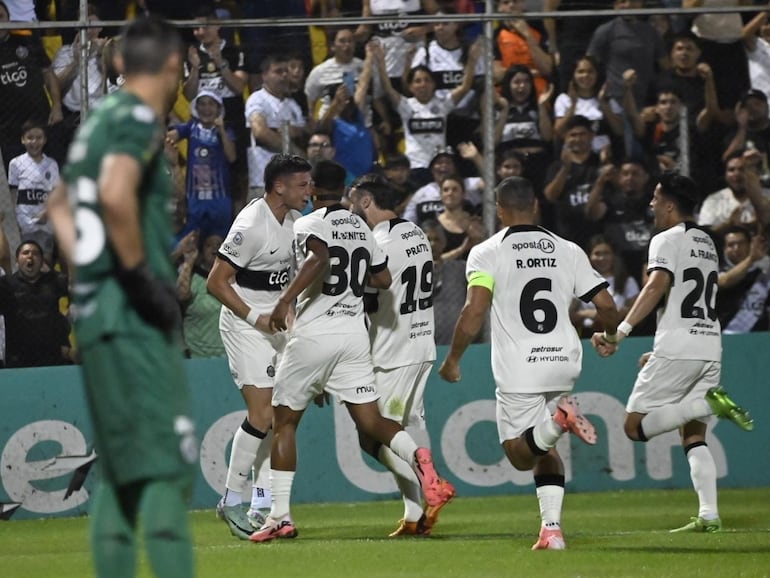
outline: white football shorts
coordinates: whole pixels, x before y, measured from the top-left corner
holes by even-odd
[[[708,389],[719,385],[721,378],[721,362],[697,360],[673,360],[652,355],[639,373],[626,406],[626,411],[646,414],[653,410],[662,406],[704,397]]]
[[[287,334],[283,332],[270,335],[256,329],[243,331],[221,331],[221,336],[228,359],[229,368],[235,383],[241,390],[244,385],[251,385],[261,388],[272,388],[277,365],[287,340]]]
[[[317,395],[326,390],[340,402],[359,404],[378,401],[379,396],[375,387],[368,335],[361,323],[362,332],[358,334],[291,335],[276,371],[272,406],[284,405],[296,411],[304,410]]]
[[[427,381],[433,365],[431,360],[426,362],[389,369],[375,369],[374,375],[376,388],[380,396],[378,403],[382,415],[399,423],[404,427],[411,426],[421,429],[425,429],[424,407],[424,394]]]
[[[496,390],[496,417],[500,444],[508,440],[520,438],[527,429],[551,418],[556,404],[552,402],[569,391],[547,392],[539,394],[524,394],[506,393]]]

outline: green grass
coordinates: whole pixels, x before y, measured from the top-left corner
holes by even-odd
[[[567,495],[562,520],[568,550],[564,552],[530,552],[539,527],[535,495],[457,499],[444,510],[431,538],[385,538],[396,527],[402,505],[394,501],[294,506],[293,512],[300,534],[299,538],[258,545],[233,539],[211,510],[191,513],[199,578],[286,577],[526,577],[750,577],[770,576],[770,488],[720,491],[720,509],[725,530],[718,534],[668,534],[667,529],[684,524],[696,511],[696,499],[691,491],[656,490]],[[54,575],[58,578],[81,578],[92,576],[85,518],[0,522],[0,575],[4,578],[29,578]],[[144,560],[139,576],[152,576]]]

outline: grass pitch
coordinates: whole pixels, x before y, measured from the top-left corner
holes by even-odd
[[[720,509],[724,530],[718,534],[669,534],[667,530],[684,524],[696,513],[697,503],[692,491],[655,490],[566,495],[562,522],[568,549],[563,552],[530,552],[540,524],[535,495],[457,499],[445,508],[431,538],[386,538],[396,526],[401,513],[401,502],[387,501],[347,504],[297,505],[292,510],[300,534],[298,538],[257,545],[233,538],[211,510],[193,512],[191,518],[195,543],[197,570],[199,578],[239,578],[247,576],[308,577],[561,577],[698,577],[770,577],[770,488],[720,491]],[[87,518],[0,522],[0,577],[5,578],[29,578],[54,575],[58,578],[82,578],[93,576],[87,540]],[[152,576],[145,559],[141,559],[139,577]]]

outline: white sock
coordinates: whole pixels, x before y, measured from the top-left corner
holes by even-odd
[[[414,454],[418,448],[412,437],[405,431],[402,430],[394,435],[389,444],[390,449],[400,458],[412,467],[414,467],[415,461]]]
[[[709,448],[703,444],[689,449],[687,453],[687,458],[690,468],[691,479],[699,501],[699,511],[698,516],[706,520],[718,518],[717,495],[717,470],[715,462]]]
[[[642,419],[642,428],[646,437],[649,439],[663,433],[674,430],[691,421],[698,419],[702,419],[714,414],[712,410],[705,399],[695,399],[697,400],[687,401],[676,404],[667,405],[653,410]]]
[[[228,491],[226,497],[226,505],[236,505],[241,503],[241,496],[244,490],[260,445],[263,440],[247,432],[240,426],[236,432],[232,443],[230,459],[226,481],[226,487]],[[238,504],[231,503],[227,503],[228,499],[233,502],[236,498],[237,493]]]
[[[544,485],[536,488],[536,492],[539,502],[542,526],[556,527],[560,526],[560,518],[564,494],[564,488],[556,485]]]
[[[553,419],[550,418],[534,426],[532,434],[535,444],[539,448],[545,451],[554,447],[563,433],[564,433],[562,429]]]
[[[423,513],[422,504],[422,496],[421,487],[415,473],[410,465],[400,458],[389,448],[385,446],[381,446],[378,455],[378,460],[384,465],[393,473],[398,486],[401,492],[405,508],[404,513],[404,518],[406,521],[415,522],[419,520]]]
[[[256,456],[252,470],[253,483],[252,488],[251,509],[257,510],[268,509],[271,507],[271,497],[269,473],[269,461],[273,437],[273,432],[271,428],[260,446]],[[264,467],[267,460],[267,467]]]
[[[279,521],[290,515],[290,503],[291,491],[295,472],[270,469],[270,482],[272,494],[272,505],[270,513],[270,517],[277,521]]]

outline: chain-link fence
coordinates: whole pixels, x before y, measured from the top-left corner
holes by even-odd
[[[237,209],[260,184],[246,162],[254,131],[250,115],[257,110],[277,132],[284,126],[283,147],[314,159],[333,154],[354,177],[406,151],[414,179],[404,184],[406,194],[440,179],[433,173],[433,156],[450,144],[455,168],[469,178],[481,176],[487,191],[474,209],[483,213],[488,233],[496,228],[492,187],[503,173],[504,158],[535,183],[538,195],[546,197],[550,165],[563,159],[564,117],[587,115],[593,136],[592,151],[617,164],[629,155],[644,159],[646,170],[653,176],[666,155],[676,154],[679,169],[710,178],[704,188],[714,190],[721,172],[721,160],[735,124],[734,107],[743,105],[751,60],[747,34],[764,50],[761,13],[731,6],[683,11],[676,0],[616,3],[624,12],[610,10],[612,3],[599,0],[562,1],[555,12],[544,12],[543,2],[503,0],[496,2],[442,1],[398,3],[405,13],[364,11],[360,3],[308,2],[267,2],[217,3],[217,10],[187,6],[167,15],[178,20],[188,42],[183,83],[169,123],[183,124],[191,118],[191,103],[202,91],[215,94],[237,147],[237,161],[232,166],[232,192]],[[47,233],[41,210],[65,160],[66,150],[82,118],[122,82],[113,58],[124,4],[103,5],[60,17],[74,20],[6,25],[0,17],[0,149],[8,178],[0,178],[0,207],[12,253],[22,236]],[[655,103],[659,67],[670,67],[682,102],[680,137],[659,139]],[[597,229],[592,221],[583,227],[579,218],[593,180],[543,206],[546,223],[568,237],[577,222],[576,236]],[[673,46],[684,36],[694,39],[697,66],[674,61]],[[647,132],[634,133],[624,93],[630,92],[639,114],[648,114]],[[584,87],[575,72],[585,52],[592,52],[594,85]],[[338,139],[328,147],[307,148],[309,136],[318,128]],[[517,102],[518,71],[531,84],[527,98]],[[612,24],[636,35],[630,44],[613,36]],[[423,64],[433,92],[426,97],[420,84]],[[752,138],[749,142],[766,155],[770,139]],[[635,82],[625,82],[622,66],[636,69]],[[562,199],[579,199],[578,203],[560,215]],[[211,187],[211,178],[198,171],[200,185]],[[699,123],[705,115],[713,123],[706,133]],[[185,167],[187,150],[182,142],[180,164]],[[40,145],[51,162],[39,162]],[[441,208],[439,193],[427,199]],[[279,54],[280,71],[268,58]],[[281,108],[275,115],[263,112],[270,106]],[[759,86],[758,100],[770,87]],[[475,55],[474,42],[486,48]],[[254,96],[267,88],[266,100]],[[422,8],[442,12],[428,15]]]

